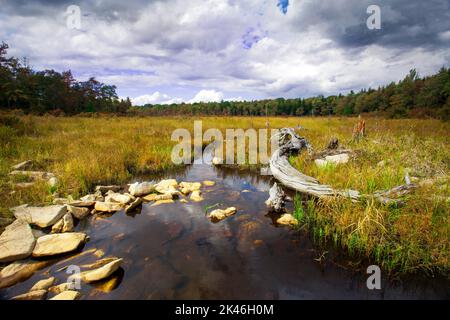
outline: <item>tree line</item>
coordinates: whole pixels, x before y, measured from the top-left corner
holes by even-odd
[[[118,99],[115,85],[107,85],[98,81],[93,77],[85,81],[77,81],[70,71],[59,72],[52,70],[35,71],[28,64],[26,59],[21,60],[14,57],[7,57],[8,44],[1,42],[0,47],[0,109],[20,109],[27,113],[43,114],[48,113],[56,115],[66,114],[71,115],[86,112],[110,112],[125,113],[131,106],[130,99],[122,100]]]
[[[25,59],[21,61],[14,57],[7,57],[8,45],[3,42],[0,46],[0,109],[20,109],[27,113],[45,114],[43,113],[75,115],[74,114],[99,112],[135,115],[183,115],[264,116],[319,116],[338,115],[349,116],[364,113],[374,113],[391,118],[412,117],[432,117],[448,120],[450,116],[450,68],[442,67],[434,76],[420,77],[414,68],[400,81],[373,89],[363,89],[358,92],[327,96],[320,95],[315,97],[290,99],[283,98],[249,101],[223,101],[219,102],[181,103],[168,105],[152,104],[141,106],[132,106],[130,99],[119,99],[116,92],[116,86],[103,84],[94,78],[83,81],[77,81],[70,71],[58,72],[53,70],[35,71],[30,67]]]
[[[148,104],[140,107],[133,107],[128,111],[136,114],[159,115],[206,115],[251,116],[319,116],[337,115],[348,116],[364,113],[374,113],[391,118],[414,117],[433,117],[448,120],[450,116],[450,69],[443,67],[434,75],[420,78],[414,69],[402,80],[398,82],[392,82],[385,86],[381,86],[376,89],[363,89],[356,93],[352,91],[348,94],[331,95],[326,97],[322,95],[306,98],[286,99],[282,98],[252,101],[227,101],[189,104],[155,105]]]

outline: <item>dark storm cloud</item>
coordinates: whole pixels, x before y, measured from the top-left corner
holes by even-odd
[[[431,0],[427,1],[415,0],[376,1],[372,0],[337,0],[332,2],[325,1],[319,2],[306,1],[301,12],[295,22],[296,26],[300,31],[309,28],[319,28],[330,38],[345,47],[359,47],[374,44],[385,46],[402,48],[415,47],[433,47],[437,48],[448,47],[449,43],[443,40],[441,35],[450,30],[450,9],[448,0]],[[378,5],[381,10],[381,30],[368,30],[366,23],[369,15],[366,10],[370,5]]]

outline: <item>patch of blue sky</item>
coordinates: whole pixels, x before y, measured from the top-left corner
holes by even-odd
[[[289,4],[289,0],[278,0],[278,1],[277,5],[282,13],[285,14],[287,13]]]

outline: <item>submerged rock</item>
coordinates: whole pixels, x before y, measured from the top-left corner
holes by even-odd
[[[67,210],[66,206],[60,205],[53,205],[45,207],[36,207],[22,206],[10,209],[13,211],[15,217],[20,220],[23,220],[31,224],[44,228],[51,226],[59,220],[66,214]]]
[[[31,228],[27,222],[20,220],[15,220],[13,223],[6,227],[4,231],[0,237],[0,262],[8,262],[17,260],[25,258],[31,255],[36,241]]]
[[[68,290],[67,291],[63,291],[63,292],[57,295],[50,299],[48,300],[74,300],[78,299],[81,295],[78,291]]]
[[[52,262],[50,261],[42,261],[23,260],[17,261],[12,263],[8,265],[0,271],[0,289],[11,286],[30,277],[36,271],[46,266]]]
[[[114,212],[119,211],[122,209],[122,205],[120,203],[110,202],[96,202],[95,205],[95,210],[101,212]]]
[[[236,209],[235,207],[230,207],[226,209],[225,210],[219,209],[214,210],[208,215],[211,220],[219,221],[224,219],[230,216],[235,214],[237,210]]]
[[[32,257],[38,257],[51,256],[70,252],[76,250],[81,244],[85,242],[86,238],[86,234],[82,233],[77,233],[74,232],[70,233],[53,234],[41,237],[36,241],[36,245],[32,253]]]
[[[43,290],[47,290],[53,285],[55,281],[55,277],[49,277],[51,278],[41,280],[36,283],[30,290],[30,292],[32,291]]]
[[[144,182],[140,183],[137,182],[132,184],[129,187],[129,193],[133,196],[137,197],[146,195],[154,191],[154,187],[152,183],[148,182]]]
[[[167,204],[174,203],[174,200],[169,199],[167,200],[159,200],[153,203],[151,206],[157,206],[163,204]]]
[[[88,283],[98,281],[107,278],[119,268],[123,260],[123,259],[119,258],[106,264],[101,267],[94,270],[87,271],[83,272],[80,274],[81,278],[83,281]]]
[[[208,186],[214,186],[215,184],[215,182],[214,181],[206,180],[204,182],[203,180],[203,185],[210,187]]]
[[[291,214],[287,213],[282,215],[281,216],[281,217],[276,220],[277,223],[281,225],[283,225],[294,226],[298,224],[298,220]]]
[[[45,290],[35,290],[27,293],[16,296],[11,299],[12,300],[44,300],[47,294],[47,291]]]

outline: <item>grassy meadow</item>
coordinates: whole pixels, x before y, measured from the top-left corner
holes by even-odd
[[[448,273],[449,213],[449,198],[448,176],[450,165],[450,123],[436,120],[384,120],[376,118],[366,118],[367,138],[357,143],[351,142],[352,130],[357,118],[315,118],[277,117],[269,119],[271,128],[304,126],[299,133],[310,141],[317,152],[323,149],[332,137],[337,137],[342,146],[353,150],[356,156],[348,164],[318,168],[306,154],[291,157],[292,164],[304,173],[318,178],[320,182],[341,189],[351,188],[366,193],[391,188],[404,183],[405,172],[420,186],[406,200],[406,206],[400,208],[381,205],[370,200],[355,204],[345,199],[333,199],[325,201],[310,200],[302,203],[297,198],[295,215],[300,222],[300,227],[309,230],[318,243],[332,243],[357,257],[364,258],[368,257],[388,270],[407,272],[421,271]],[[76,198],[90,191],[98,184],[125,183],[138,174],[167,171],[175,168],[170,159],[172,147],[175,143],[169,140],[174,129],[181,128],[192,130],[194,120],[203,120],[203,129],[214,128],[265,128],[267,119],[255,117],[200,117],[196,118],[176,117],[74,117],[30,116],[10,114],[0,114],[0,215],[5,218],[11,217],[8,208],[25,203],[40,204],[51,203],[54,191],[63,196],[71,195]],[[25,177],[9,177],[12,165],[28,159],[36,161],[36,168],[53,173],[59,178],[58,186],[51,188],[44,182],[26,188],[17,188],[15,183],[27,181]]]

